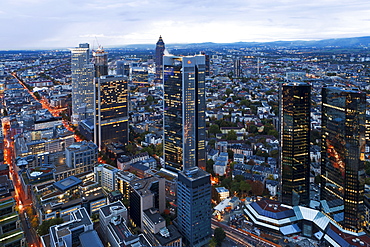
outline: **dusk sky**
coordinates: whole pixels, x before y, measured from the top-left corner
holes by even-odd
[[[103,47],[111,47],[132,44],[155,44],[160,34],[166,43],[227,42],[252,41],[307,40],[333,38],[370,36],[370,0],[364,0],[204,0],[133,0],[129,1],[125,0],[1,0],[0,4],[1,36],[0,50],[9,49],[50,48],[65,48],[74,47],[81,43],[87,42],[96,46],[96,39]]]

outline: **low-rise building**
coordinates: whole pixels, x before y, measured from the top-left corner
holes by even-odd
[[[85,208],[81,208],[71,212],[70,215],[69,221],[63,223],[58,225],[51,226],[49,229],[49,234],[41,237],[41,241],[44,247],[61,247],[86,246],[91,246],[102,247],[104,246],[93,228],[93,223],[90,218],[90,217]],[[89,243],[94,243],[93,245],[89,245]]]

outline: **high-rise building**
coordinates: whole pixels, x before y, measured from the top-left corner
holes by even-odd
[[[94,72],[94,65],[89,62],[90,55],[89,44],[80,44],[78,48],[71,49],[71,62],[72,84],[72,123],[76,124],[80,121],[89,118],[93,116],[94,108],[94,86],[93,82]]]
[[[342,89],[331,87],[324,87],[322,90],[322,153],[321,176],[321,207],[322,211],[343,227],[352,231],[359,231],[363,225],[363,220],[362,216],[364,208],[364,164],[365,138],[366,94],[359,91]]]
[[[143,179],[132,181],[130,185],[131,188],[130,193],[130,201],[129,199],[130,207],[129,213],[133,225],[137,227],[142,228],[144,211],[148,209],[154,208],[158,209],[160,213],[163,213],[165,206],[165,179],[158,177],[148,177]]]
[[[187,246],[197,247],[208,245],[212,233],[211,228],[211,188],[210,175],[206,172],[198,167],[194,167],[179,173],[178,178],[178,197],[177,201],[178,205],[177,222],[178,228],[180,232],[184,237],[184,241]]]
[[[130,65],[126,63],[125,62],[125,61],[120,60],[116,62],[116,74],[119,75],[123,75],[129,77],[130,73]]]
[[[241,62],[239,58],[238,58],[234,60],[234,77],[238,77],[237,78],[241,77]]]
[[[101,47],[100,47],[95,51],[93,51],[93,62],[95,70],[95,77],[99,78],[99,77],[103,76],[108,75],[108,53],[104,51],[105,50]]]
[[[163,41],[162,37],[160,35],[159,39],[156,44],[156,53],[155,57],[156,71],[156,75],[155,82],[158,83],[164,83],[162,82],[163,74],[162,76],[163,70],[163,59],[165,48],[165,44]]]
[[[203,51],[203,52],[200,53],[205,56],[205,76],[210,76],[210,56]]]
[[[301,205],[309,206],[309,195],[310,161],[310,118],[311,86],[306,83],[293,82],[281,84],[280,101],[281,121],[280,130],[281,152],[281,164],[280,168],[281,174],[281,201],[292,206]]]
[[[125,145],[128,141],[128,86],[127,77],[117,76],[102,76],[95,79],[95,98],[96,102],[94,122],[94,141],[100,149],[113,142],[120,142]]]
[[[163,77],[164,89],[164,144],[165,166],[168,170],[179,171],[196,166],[205,169],[206,156],[205,155],[205,61],[205,57],[201,55],[181,57],[180,56],[163,56],[164,79]]]

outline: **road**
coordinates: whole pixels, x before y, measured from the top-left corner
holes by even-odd
[[[212,228],[214,229],[218,227],[219,227],[223,228],[225,232],[227,237],[231,239],[237,243],[247,246],[254,247],[254,246],[267,247],[276,247],[280,245],[278,245],[266,240],[259,238],[259,237],[252,234],[248,234],[247,232],[243,232],[237,229],[231,227],[219,222],[214,219],[212,219]]]
[[[20,218],[22,226],[26,239],[27,243],[32,247],[42,246],[38,236],[34,229],[28,227],[25,217],[24,213],[28,207],[32,207],[32,200],[26,197],[22,186],[19,177],[18,173],[19,169],[15,163],[14,146],[14,142],[12,139],[10,131],[10,125],[9,118],[2,118],[2,124],[4,140],[4,162],[9,165],[9,176],[13,183],[14,187],[14,197],[16,201],[19,211]]]

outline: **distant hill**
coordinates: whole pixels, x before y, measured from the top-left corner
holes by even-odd
[[[166,48],[174,49],[203,48],[203,49],[210,48],[233,47],[278,47],[295,48],[293,47],[301,48],[305,47],[310,48],[323,48],[327,47],[340,48],[359,48],[370,47],[370,36],[363,37],[344,38],[330,39],[319,40],[305,41],[300,40],[292,41],[285,41],[263,42],[247,42],[225,43],[215,43],[211,42],[201,43],[174,44],[166,44]],[[143,49],[153,49],[155,46],[155,44],[132,44],[130,45],[121,46],[120,48]]]

